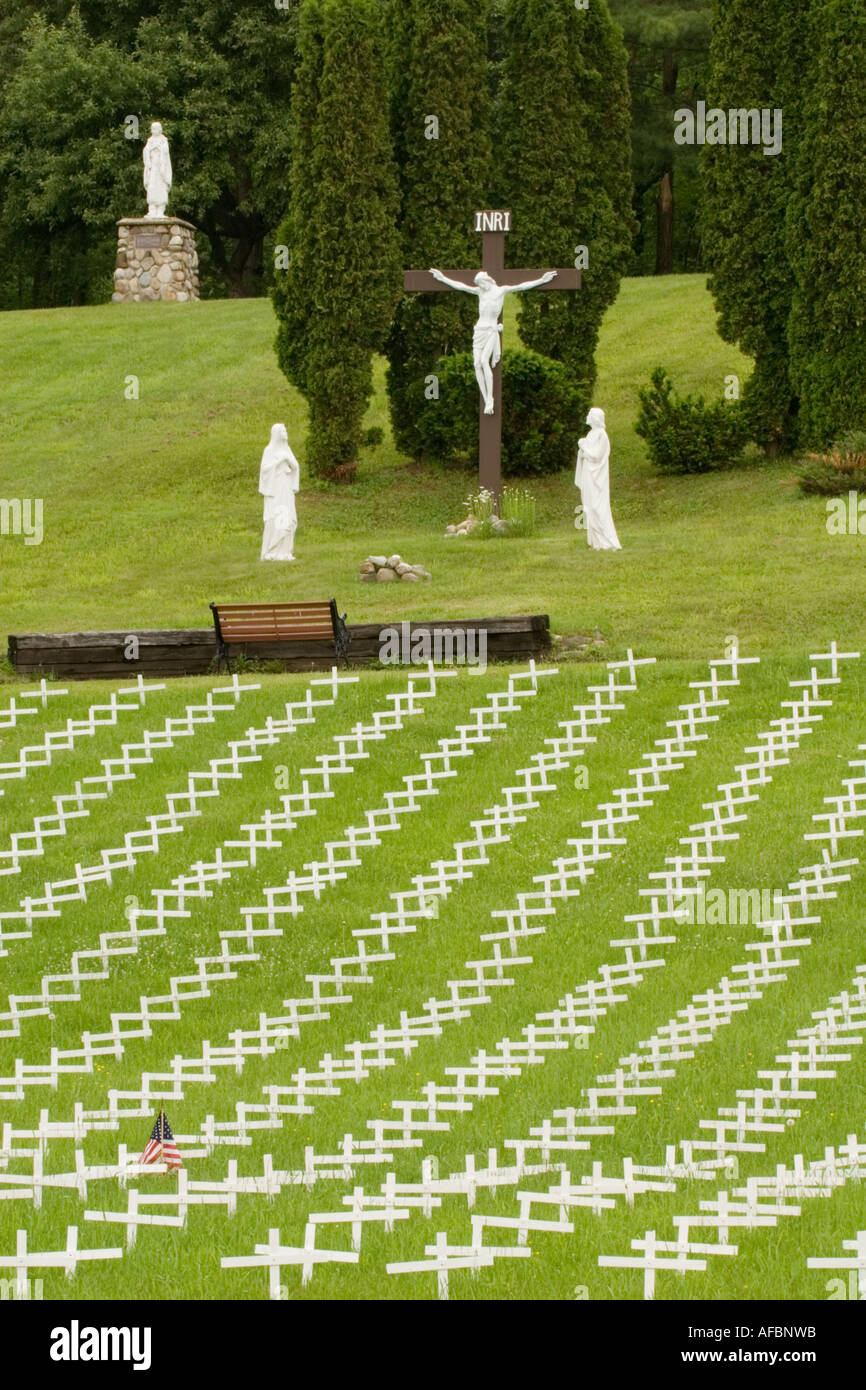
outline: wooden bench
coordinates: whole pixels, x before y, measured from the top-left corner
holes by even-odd
[[[348,661],[349,636],[344,615],[339,616],[335,599],[324,601],[246,604],[210,604],[213,615],[217,646],[217,671],[223,660],[230,671],[229,648],[240,648],[254,656],[264,658],[285,656],[287,643],[301,654],[304,644],[332,643],[336,658],[344,663]]]

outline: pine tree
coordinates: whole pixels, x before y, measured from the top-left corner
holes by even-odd
[[[293,93],[293,153],[290,212],[275,240],[288,248],[288,269],[274,278],[273,299],[278,320],[277,351],[281,369],[307,398],[310,413],[307,464],[315,473],[350,479],[356,466],[363,416],[372,391],[371,355],[384,345],[400,292],[401,268],[396,223],[398,195],[387,109],[381,17],[377,0],[306,0],[301,13],[298,40],[300,62]]]
[[[524,296],[519,315],[520,335],[528,347],[569,364],[589,406],[595,379],[594,353],[603,313],[616,297],[621,277],[630,260],[634,227],[630,162],[630,102],[627,78],[627,53],[604,0],[592,0],[587,9],[578,9],[572,0],[508,0],[505,19],[506,51],[497,122],[503,168],[499,204],[513,211],[513,230],[507,242],[511,264],[537,267],[582,264],[581,246],[589,252],[581,292]]]
[[[490,169],[486,18],[487,0],[389,0],[388,15],[392,96],[392,126],[400,177],[402,254],[405,268],[471,265],[479,256],[478,238],[473,233],[472,213],[484,204]],[[437,407],[427,399],[427,379],[435,373],[440,356],[463,349],[470,340],[475,304],[465,295],[407,295],[400,304],[388,343],[389,368],[387,377],[393,433],[400,450],[416,457],[421,449],[417,423],[423,410]]]
[[[782,153],[768,157],[761,145],[707,145],[704,156],[703,243],[722,337],[755,358],[755,368],[744,390],[743,405],[754,438],[772,453],[792,448],[797,436],[798,401],[789,370],[788,327],[794,284],[786,247],[786,219],[794,182],[796,151],[802,128],[799,93],[804,84],[803,55],[810,0],[760,0],[718,0],[711,49],[712,67],[707,100],[709,109],[782,109],[783,119]]]
[[[797,183],[789,209],[787,246],[795,277],[789,334],[792,383],[799,396],[802,442],[823,447],[847,432],[866,428],[866,239],[863,228],[866,205],[866,88],[861,77],[866,69],[866,11],[861,0],[825,0],[815,18],[811,50],[815,58],[805,85],[803,138],[797,152]]]

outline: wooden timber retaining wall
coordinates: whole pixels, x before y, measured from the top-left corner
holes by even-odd
[[[9,635],[8,657],[16,673],[26,676],[46,674],[57,679],[88,679],[206,675],[215,669],[216,643],[213,628],[202,629],[85,633]],[[485,648],[487,661],[525,661],[543,656],[552,646],[547,614],[501,618],[378,623],[350,625],[349,665],[367,665],[379,662],[384,642],[389,641],[390,659],[396,665],[414,654],[415,661],[430,658],[447,662],[468,654],[469,664],[477,664]],[[328,670],[337,662],[332,644],[324,640],[281,644],[252,643],[229,647],[230,661],[242,656],[258,661],[280,661],[286,671]]]

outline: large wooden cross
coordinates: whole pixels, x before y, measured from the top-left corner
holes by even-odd
[[[505,269],[505,236],[511,229],[511,213],[507,211],[483,211],[475,213],[475,231],[483,234],[482,269],[500,285],[515,286],[536,278],[544,272],[525,269]],[[501,361],[494,369],[494,414],[486,414],[481,400],[479,419],[479,485],[491,491],[498,499],[501,488],[502,410]],[[409,270],[404,273],[404,291],[409,292],[442,292],[447,289],[426,270]],[[556,279],[542,288],[548,290],[573,290],[581,288],[581,271],[573,268],[557,269]],[[450,269],[443,272],[451,279],[467,285],[473,285],[477,270]]]

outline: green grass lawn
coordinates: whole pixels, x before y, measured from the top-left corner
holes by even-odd
[[[295,566],[261,565],[258,463],[273,420],[284,419],[303,467],[305,408],[278,370],[272,346],[276,328],[269,301],[214,301],[192,306],[110,306],[0,315],[4,383],[0,443],[3,496],[44,500],[44,540],[28,547],[20,536],[0,536],[0,633],[209,625],[209,600],[336,597],[351,621],[548,611],[556,634],[602,630],[613,655],[632,647],[665,658],[719,652],[725,637],[736,632],[745,651],[782,652],[864,639],[864,612],[852,600],[852,569],[862,564],[861,537],[828,537],[824,500],[802,498],[792,484],[793,465],[761,463],[700,478],[660,478],[652,472],[634,428],[638,391],[657,362],[667,366],[679,388],[718,397],[728,374],[746,377],[750,364],[715,334],[713,306],[701,276],[627,280],[602,329],[596,400],[605,407],[612,441],[612,496],[623,552],[592,554],[572,522],[577,495],[570,472],[532,484],[539,500],[540,531],[534,539],[483,542],[445,540],[444,525],[461,517],[470,477],[417,467],[397,454],[388,433],[382,361],[366,424],[385,427],[385,444],[363,452],[357,482],[341,487],[302,480]],[[361,585],[356,570],[366,554],[397,551],[433,570],[431,586]],[[128,377],[138,378],[139,400],[125,399]]]
[[[150,1036],[130,1039],[48,1086],[26,1086],[22,1098],[0,1099],[0,1196],[34,1168],[26,1135],[46,1115],[57,1123],[107,1108],[113,1094],[123,1112],[112,1127],[50,1141],[43,1156],[45,1174],[71,1173],[78,1148],[87,1164],[116,1162],[120,1142],[137,1156],[153,1124],[130,1100],[147,1072],[162,1096],[192,1179],[223,1180],[233,1159],[241,1175],[261,1174],[266,1153],[278,1170],[302,1171],[306,1148],[334,1155],[347,1132],[361,1140],[402,1101],[520,1031],[622,953],[610,943],[630,933],[626,918],[647,904],[642,891],[760,740],[811,666],[804,653],[745,667],[717,721],[629,825],[577,897],[559,903],[507,972],[515,981],[382,1069],[311,1098],[306,1114],[250,1112],[244,1142],[194,1156],[202,1124],[235,1120],[238,1101],[266,1107],[265,1087],[288,1087],[300,1067],[311,1072],[383,1023],[393,1029],[493,949],[483,935],[505,928],[491,913],[514,905],[622,787],[708,673],[706,663],[672,660],[640,668],[636,687],[590,746],[552,774],[550,789],[415,931],[390,938],[390,954],[286,1046],[201,1078],[171,1079],[172,1066],[286,1011],[285,1000],[309,994],[311,977],[358,950],[353,932],[394,908],[394,895],[473,835],[473,827],[580,703],[591,705],[604,668],[569,664],[547,678],[418,810],[358,852],[359,863],[265,939],[202,997],[184,997],[177,1013],[153,1001],[220,951],[221,931],[243,928],[243,907],[265,903],[264,888],[302,871],[422,766],[422,757],[507,681],[504,668],[442,680],[437,698],[369,748],[350,775],[332,778],[336,794],[259,853],[256,865],[236,868],[131,953],[100,959],[100,936],[127,930],[130,906],[153,906],[155,893],[238,839],[238,832],[299,787],[316,757],[405,686],[409,673],[368,672],[310,725],[282,737],[149,853],[43,919],[1,959],[0,1015],[9,1009],[8,997],[52,996],[21,1021],[18,1037],[0,1023],[0,1078],[80,1047],[150,1001]],[[561,1107],[581,1105],[584,1091],[744,958],[760,933],[751,922],[676,928],[657,968],[600,1016],[587,1048],[554,1051],[510,1077],[387,1164],[284,1189],[278,1197],[240,1196],[234,1217],[220,1208],[194,1207],[183,1230],[145,1226],[121,1260],[83,1264],[70,1282],[59,1269],[40,1271],[47,1299],[264,1299],[266,1272],[222,1269],[221,1256],[246,1255],[276,1227],[287,1245],[302,1245],[308,1214],[338,1211],[356,1185],[376,1194],[389,1167],[401,1182],[417,1181],[423,1157],[435,1159],[441,1176],[461,1170],[472,1153],[479,1167]],[[576,1184],[596,1160],[615,1175],[625,1154],[644,1164],[663,1164],[667,1145],[689,1138],[759,1076],[863,964],[863,869],[858,863],[834,896],[817,904],[795,967],[705,1041],[588,1152],[563,1156]],[[574,1235],[531,1232],[531,1257],[450,1278],[454,1299],[592,1299],[640,1299],[641,1274],[598,1267],[599,1254],[623,1254],[649,1228],[672,1240],[672,1216],[803,1153],[809,1162],[863,1129],[863,1061],[853,1044],[782,1133],[760,1135],[766,1151],[742,1154],[738,1178],[688,1184],[601,1213],[573,1210]],[[712,888],[779,890],[822,855],[823,844],[803,840],[827,796],[838,794],[863,735],[862,661],[848,661],[822,715],[748,805],[710,874]],[[301,677],[255,676],[260,687],[115,787],[0,883],[3,911],[69,877],[160,812],[188,778],[303,693]],[[862,1226],[862,1185],[854,1183],[773,1227],[737,1232],[738,1257],[712,1259],[705,1273],[658,1275],[657,1297],[667,1299],[823,1299],[828,1274],[807,1269],[808,1255],[837,1255]],[[419,1258],[440,1229],[453,1245],[470,1242],[470,1209],[463,1197],[451,1196],[427,1218],[418,1210],[392,1230],[365,1228],[358,1265],[321,1265],[305,1288],[296,1267],[282,1272],[289,1299],[435,1299],[433,1275],[389,1276],[387,1263]],[[22,779],[3,779],[1,849],[101,769],[99,765],[222,682],[177,681]],[[68,1224],[78,1224],[80,1247],[126,1246],[124,1227],[85,1218],[85,1211],[126,1211],[127,1192],[111,1177],[90,1181],[85,1198],[70,1187],[47,1187],[40,1208],[20,1196],[0,1199],[0,1255],[15,1251],[16,1230],[26,1228],[31,1252],[62,1249]],[[79,685],[40,716],[2,734],[2,763],[106,694],[104,687]],[[514,1183],[497,1194],[480,1191],[473,1211],[517,1216]],[[129,1184],[148,1196],[177,1192],[176,1179],[147,1175]],[[317,1248],[350,1249],[346,1227],[318,1228]],[[73,952],[87,951],[78,987],[42,981],[68,972]],[[550,1176],[523,1178],[519,1188],[548,1189]],[[834,859],[857,856],[857,839],[838,845]]]

